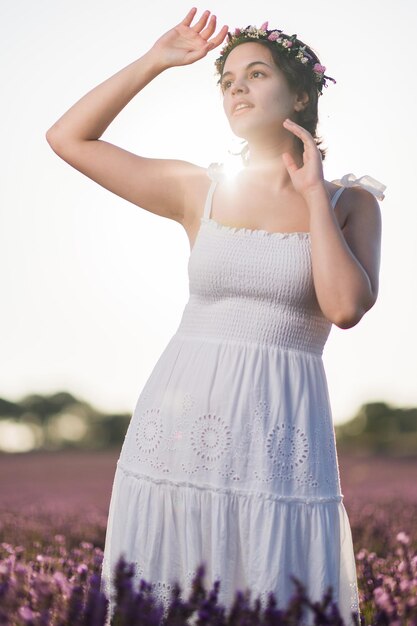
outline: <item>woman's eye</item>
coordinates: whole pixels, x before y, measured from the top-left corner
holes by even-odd
[[[224,81],[222,85],[222,89],[224,90],[228,89],[231,85],[231,81]]]
[[[260,71],[255,71],[253,72],[252,73],[252,77],[256,77],[255,78],[259,76],[261,76],[264,74]]]

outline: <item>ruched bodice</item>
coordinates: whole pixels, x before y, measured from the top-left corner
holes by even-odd
[[[178,333],[183,335],[279,346],[286,349],[306,351],[321,354],[332,325],[322,313],[317,301],[312,277],[309,233],[271,233],[267,231],[227,227],[208,217],[202,216],[200,229],[191,252],[188,265],[190,298],[184,310]]]

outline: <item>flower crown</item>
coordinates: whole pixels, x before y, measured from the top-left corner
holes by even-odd
[[[228,40],[221,50],[220,55],[215,61],[215,65],[218,73],[221,74],[224,62],[224,57],[238,44],[251,39],[269,41],[274,43],[284,52],[298,61],[305,66],[311,68],[319,94],[321,96],[323,86],[327,88],[327,80],[336,83],[336,80],[324,74],[326,67],[320,64],[318,59],[310,49],[306,50],[307,46],[297,39],[297,35],[295,34],[288,36],[280,30],[268,30],[268,22],[266,22],[259,28],[250,25],[243,29],[236,28],[233,34],[228,32]]]

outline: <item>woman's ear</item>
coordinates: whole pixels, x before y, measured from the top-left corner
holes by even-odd
[[[302,91],[304,92],[299,93],[296,95],[296,99],[294,105],[294,110],[298,112],[304,110],[306,107],[309,101],[309,97],[307,93],[308,92]]]

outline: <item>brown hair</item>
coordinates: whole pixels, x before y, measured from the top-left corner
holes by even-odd
[[[317,136],[318,112],[318,103],[319,93],[310,64],[305,65],[301,63],[292,56],[288,55],[272,42],[260,39],[256,40],[248,38],[247,40],[239,42],[228,51],[221,60],[220,73],[220,81],[225,62],[232,49],[239,45],[249,42],[253,42],[258,43],[268,48],[276,65],[283,73],[291,90],[298,94],[306,92],[308,96],[308,102],[303,110],[294,112],[295,122],[307,130],[312,136],[324,161],[327,149],[319,147],[323,140]],[[320,63],[319,59],[312,49],[297,39],[296,42],[305,47],[306,52],[312,57],[314,63]],[[295,136],[296,144],[302,154],[304,149],[302,140]]]

